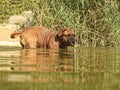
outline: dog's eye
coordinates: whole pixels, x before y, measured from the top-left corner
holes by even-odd
[[[67,36],[71,36],[69,33]]]
[[[69,35],[64,35],[64,37],[67,37]]]

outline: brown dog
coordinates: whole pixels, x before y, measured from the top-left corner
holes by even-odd
[[[24,49],[25,48],[37,48],[35,47],[44,48],[51,49],[66,48],[68,46],[74,46],[75,42],[75,32],[73,30],[65,29],[57,31],[52,31],[44,27],[36,26],[32,27],[26,29],[21,32],[16,32],[12,33],[10,37],[13,38],[15,38],[19,36],[20,38],[20,42]]]

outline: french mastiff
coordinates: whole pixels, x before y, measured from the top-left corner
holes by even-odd
[[[74,30],[68,29],[64,29],[57,31],[52,31],[44,27],[36,26],[32,27],[30,27],[20,32],[16,32],[12,33],[10,37],[13,38],[20,37],[20,44],[21,44],[23,48],[36,48],[36,47],[40,48],[55,49],[61,48],[62,49],[67,47],[68,46],[74,46],[75,42],[75,34]]]

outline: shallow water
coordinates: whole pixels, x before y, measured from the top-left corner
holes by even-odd
[[[120,49],[118,48],[88,48],[84,47],[74,48],[70,48],[67,50],[60,50],[40,49],[23,49],[15,47],[0,47],[0,90],[47,90],[64,90],[62,89],[71,90],[120,90]]]

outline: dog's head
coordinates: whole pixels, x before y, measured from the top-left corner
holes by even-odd
[[[68,29],[61,29],[63,30],[59,30],[58,33],[58,38],[60,43],[59,47],[60,45],[60,48],[66,48],[68,46],[74,46],[75,44],[75,34],[74,30]]]

